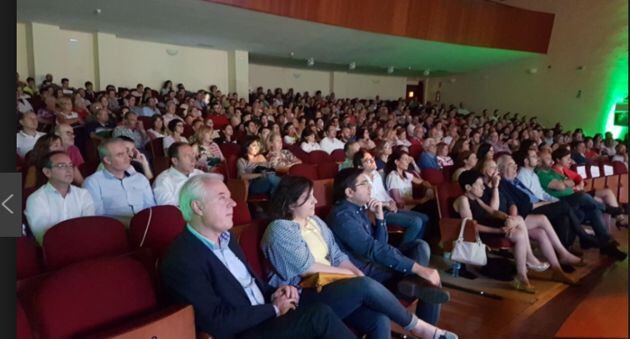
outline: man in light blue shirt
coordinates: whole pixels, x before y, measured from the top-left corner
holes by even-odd
[[[527,154],[519,155],[520,154],[515,155],[515,160],[520,167],[518,172],[517,179],[535,195],[539,200],[553,202],[558,201],[558,198],[552,196],[544,190],[537,175],[534,170],[538,163],[538,156],[536,150],[528,150]]]
[[[96,215],[102,215],[116,218],[127,224],[131,217],[142,210],[156,205],[152,190],[148,179],[143,175],[136,172],[130,164],[130,160],[124,141],[118,138],[114,138],[105,141],[99,145],[99,152],[104,169],[97,171],[86,179],[83,185],[89,192],[94,201]]]

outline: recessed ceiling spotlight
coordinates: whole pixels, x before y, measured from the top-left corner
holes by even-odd
[[[310,67],[314,66],[315,62],[314,58],[312,57],[310,58],[308,58],[307,61],[307,65]]]
[[[71,43],[75,43],[79,41],[78,39],[74,38],[69,38],[69,42]]]
[[[389,66],[387,70],[388,75],[389,74],[392,74],[394,72],[394,68],[393,66]]]
[[[431,70],[427,69],[425,70],[424,70],[423,74],[426,76],[430,75],[430,71]]]
[[[294,57],[295,53],[292,51],[289,53],[291,57]]]
[[[356,69],[356,62],[351,62],[349,65],[349,69],[352,70]]]
[[[410,66],[408,66],[408,70],[412,70],[412,67]]]
[[[100,8],[96,8],[94,12],[94,13],[98,15],[99,14],[101,14],[102,10]]]

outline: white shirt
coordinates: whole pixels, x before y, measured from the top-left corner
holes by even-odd
[[[303,151],[307,153],[309,153],[312,151],[317,150],[321,150],[321,146],[318,143],[314,142],[312,143],[302,142],[300,146]]]
[[[183,142],[187,143],[188,142],[186,138],[182,136],[179,137],[179,140],[176,140],[170,135],[163,138],[163,146],[165,154],[168,154],[168,150],[171,145],[177,141],[179,142]]]
[[[81,188],[71,185],[69,190],[64,198],[51,184],[48,183],[31,194],[28,198],[26,204],[25,212],[24,212],[31,230],[39,244],[42,244],[44,235],[47,230],[58,223],[69,219],[86,216],[91,216],[95,215],[95,207],[92,197],[86,189]]]
[[[22,113],[33,111],[33,108],[29,101],[23,98],[21,98],[17,100],[17,110]]]
[[[394,170],[387,175],[386,182],[387,188],[388,190],[397,189],[403,198],[413,198],[413,174],[406,172],[405,175],[405,179],[401,178],[397,171]]]
[[[343,142],[336,138],[330,139],[332,138],[326,137],[320,141],[320,144],[321,150],[325,151],[329,154],[331,154],[334,150],[339,149],[343,149],[345,144]]]
[[[36,142],[41,136],[45,135],[45,133],[39,132],[36,131],[35,135],[33,136],[30,135],[21,130],[17,134],[17,143],[16,141],[17,148],[17,152],[23,159],[27,153],[32,150]]]
[[[372,174],[367,176],[367,180],[371,183],[372,188],[371,193],[371,198],[375,199],[381,202],[386,203],[394,199],[390,196],[385,188],[381,174],[376,170],[371,173]]]
[[[170,205],[179,206],[179,193],[181,188],[188,179],[194,176],[205,173],[199,169],[195,169],[187,176],[173,167],[171,167],[164,171],[157,176],[153,184],[153,190],[157,205]]]

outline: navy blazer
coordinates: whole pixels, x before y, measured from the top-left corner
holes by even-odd
[[[231,338],[240,333],[276,316],[274,307],[270,304],[252,306],[250,301],[241,285],[211,250],[186,228],[174,241],[169,248],[160,265],[160,273],[161,279],[168,294],[174,303],[193,304],[197,330],[206,332],[216,338]],[[233,234],[228,246],[245,265],[254,278],[266,300],[269,300],[273,290],[270,286],[256,278]]]

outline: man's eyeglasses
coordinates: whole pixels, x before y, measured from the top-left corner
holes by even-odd
[[[361,182],[355,184],[354,187],[355,189],[359,187],[360,186],[369,186],[371,185],[369,181],[367,180],[365,180]]]
[[[57,163],[59,164],[54,164],[50,167],[53,168],[64,169],[68,168],[72,169],[76,166],[74,164],[70,163]]]

